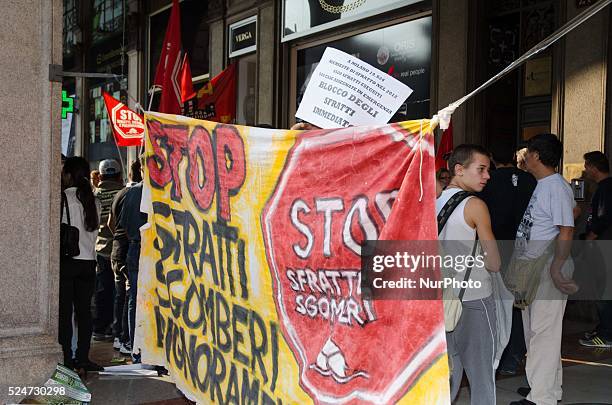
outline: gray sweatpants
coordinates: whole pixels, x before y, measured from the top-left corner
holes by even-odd
[[[463,302],[462,314],[454,331],[446,333],[448,352],[452,369],[450,381],[451,385],[451,401],[454,401],[459,391],[464,370],[465,371],[470,385],[471,405],[492,405],[496,404],[495,381],[495,371],[493,367],[496,337],[496,325],[495,302],[491,296],[484,299]]]

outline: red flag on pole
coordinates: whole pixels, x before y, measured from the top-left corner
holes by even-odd
[[[436,153],[435,160],[435,167],[436,171],[442,168],[447,168],[447,164],[448,156],[452,151],[454,147],[453,144],[453,137],[452,120],[449,124],[448,129],[444,130]]]
[[[107,93],[102,92],[116,142],[118,146],[138,146],[142,145],[145,128],[143,117],[130,109]]]
[[[236,65],[234,62],[212,79],[201,89],[197,92],[197,109],[194,114],[196,118],[225,123],[230,123],[236,118]]]
[[[161,98],[158,110],[163,113],[181,114],[182,110],[181,90],[180,86],[181,50],[180,11],[179,0],[173,0],[173,3],[161,54],[155,74],[154,85],[160,87],[162,90]]]
[[[182,64],[180,77],[181,101],[183,104],[192,98],[196,96],[196,94],[193,88],[192,76],[189,63],[189,60],[185,52]]]

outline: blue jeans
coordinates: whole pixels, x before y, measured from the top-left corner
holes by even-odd
[[[134,341],[135,323],[137,300],[138,269],[139,265],[140,244],[130,242],[126,261],[128,273],[128,277],[130,288],[129,287],[128,308],[128,314],[129,332],[130,342],[133,348]]]
[[[115,292],[114,274],[112,270],[110,258],[99,255],[97,255],[97,260],[96,283],[94,301],[95,308],[94,312],[93,329],[94,332],[104,334],[109,330],[113,321],[113,316]]]
[[[128,295],[130,286],[128,280],[127,266],[123,261],[115,260],[111,260],[115,278],[115,298],[114,307],[113,332],[114,337],[119,339],[121,343],[126,343],[130,341],[129,337],[128,310]]]

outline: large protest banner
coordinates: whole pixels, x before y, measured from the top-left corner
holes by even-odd
[[[433,136],[428,119],[381,126],[300,132],[235,126],[158,113],[146,113],[146,163],[143,205],[149,212],[149,227],[142,232],[136,346],[141,348],[143,363],[165,365],[181,390],[197,403],[242,404],[370,403],[449,404],[448,369],[441,300],[368,301],[362,298],[360,286],[360,242],[365,239],[436,240]]]

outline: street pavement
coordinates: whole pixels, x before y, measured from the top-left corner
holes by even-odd
[[[564,370],[563,381],[564,397],[561,405],[578,404],[612,404],[612,350],[593,349],[581,347],[578,343],[578,339],[584,331],[592,329],[593,325],[565,321],[562,354]],[[129,377],[103,376],[91,372],[84,381],[93,395],[91,405],[102,404],[113,404],[122,405],[135,404],[158,405],[183,405],[192,404],[176,388],[168,376],[158,377]],[[497,377],[497,404],[507,404],[522,398],[516,392],[516,388],[528,385],[522,369],[516,377]],[[91,359],[103,366],[118,365],[111,360],[123,357],[113,350],[111,342],[92,342]],[[455,404],[461,405],[470,404],[469,389],[465,380],[464,385]],[[126,359],[124,365],[132,362]]]

